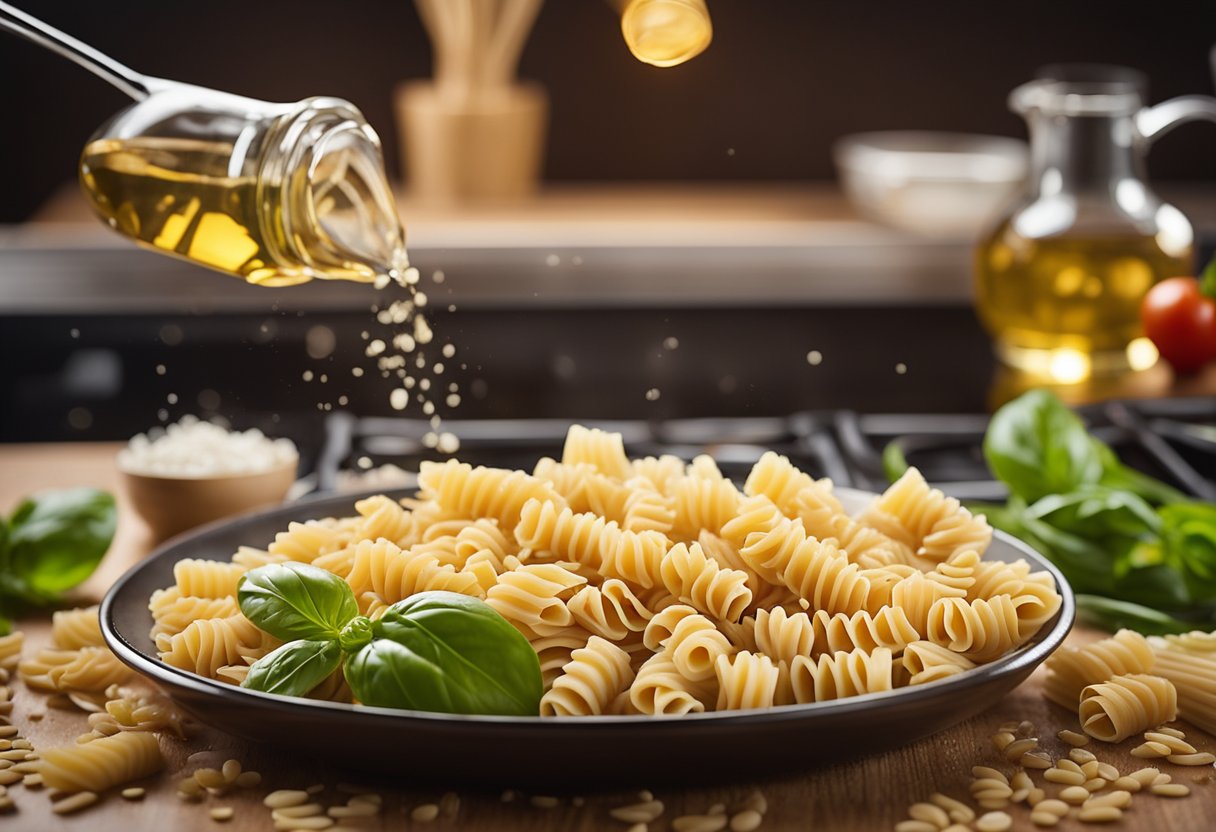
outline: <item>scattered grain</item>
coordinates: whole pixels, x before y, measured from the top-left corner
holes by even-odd
[[[1096,761],[1096,756],[1091,752],[1085,749],[1079,747],[1070,749],[1068,756],[1071,760],[1079,764],[1084,764],[1090,762]]]
[[[266,807],[273,809],[280,809],[300,805],[306,803],[309,798],[309,793],[304,790],[277,790],[269,794],[264,798],[263,803]]]
[[[753,809],[748,809],[737,813],[730,818],[729,829],[733,832],[753,832],[760,827],[763,817],[759,812]]]
[[[1163,797],[1184,797],[1190,795],[1190,789],[1186,785],[1178,783],[1163,783],[1150,787],[1150,791],[1155,795]]]
[[[1079,748],[1088,744],[1090,738],[1085,734],[1068,729],[1065,729],[1058,732],[1057,737],[1063,742],[1071,746]]]
[[[1026,753],[1022,757],[1019,762],[1023,767],[1030,769],[1043,770],[1050,769],[1053,765],[1053,761],[1047,753],[1040,750]]]
[[[975,822],[975,829],[979,832],[1005,832],[1012,828],[1013,820],[1009,814],[999,811],[993,811],[980,816]]]
[[[676,832],[718,832],[726,827],[728,820],[726,816],[721,814],[712,815],[706,814],[702,815],[687,815],[676,818],[672,822],[672,829]]]
[[[652,800],[620,807],[609,810],[609,815],[617,820],[628,823],[651,823],[663,814],[665,808],[662,802],[657,800]]]
[[[1171,748],[1159,742],[1146,742],[1130,750],[1130,755],[1144,759],[1167,757],[1171,752]]]
[[[428,803],[414,807],[410,814],[411,819],[416,822],[427,823],[435,820],[439,814],[439,806],[434,803]]]
[[[1089,798],[1090,794],[1083,786],[1077,785],[1066,787],[1059,792],[1059,798],[1064,801],[1071,804],[1078,805],[1082,803]]]
[[[43,781],[42,774],[38,773],[30,773],[24,775],[22,782],[23,786],[31,789],[43,787]]]
[[[138,800],[143,799],[146,793],[145,789],[141,787],[130,787],[122,790],[121,793],[122,798],[129,800]]]
[[[82,791],[65,798],[57,802],[52,805],[52,811],[56,814],[63,815],[73,813],[94,804],[98,799],[98,795],[90,791]]]
[[[932,803],[916,803],[909,807],[908,812],[909,817],[916,820],[920,820],[932,823],[939,828],[943,828],[950,824],[950,818],[944,809]]]
[[[1060,817],[1052,813],[1035,810],[1030,815],[1031,822],[1038,826],[1049,827],[1057,825],[1060,821]]]
[[[225,780],[229,783],[233,783],[242,772],[242,765],[237,759],[229,759],[222,764],[221,772]]]
[[[1114,806],[1121,809],[1130,805],[1132,801],[1132,794],[1126,790],[1116,790],[1105,794],[1092,796],[1086,803],[1085,806]]]
[[[210,818],[217,822],[226,822],[232,819],[234,815],[234,809],[231,807],[214,807],[209,810]]]
[[[1204,766],[1211,765],[1216,762],[1216,756],[1209,752],[1198,752],[1196,753],[1174,754],[1169,755],[1166,759],[1173,764],[1187,766]]]
[[[1078,819],[1084,823],[1100,823],[1115,822],[1121,820],[1123,815],[1122,810],[1113,806],[1087,806],[1082,807],[1078,815]]]
[[[237,787],[242,788],[252,788],[258,786],[262,781],[262,777],[259,772],[250,770],[241,772],[236,778],[234,782]]]
[[[272,813],[272,817],[277,820],[281,818],[304,818],[319,815],[324,812],[324,807],[318,803],[303,803],[275,809]]]

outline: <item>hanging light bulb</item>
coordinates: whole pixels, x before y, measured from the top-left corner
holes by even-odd
[[[684,63],[702,52],[709,46],[713,34],[711,20],[704,0],[625,0],[621,18],[622,33],[630,51],[639,61],[661,67],[669,67]]]

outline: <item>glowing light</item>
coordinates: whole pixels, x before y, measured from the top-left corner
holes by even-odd
[[[1159,352],[1151,340],[1146,337],[1139,337],[1130,342],[1126,350],[1128,364],[1131,369],[1137,371],[1147,370],[1155,365],[1159,357]]]
[[[1078,350],[1069,348],[1062,348],[1052,351],[1048,367],[1048,373],[1054,381],[1067,384],[1078,383],[1090,377],[1092,366],[1088,355]]]
[[[712,25],[704,0],[629,0],[621,18],[622,33],[630,51],[639,61],[660,67],[670,67],[686,62],[706,49],[712,40]]]

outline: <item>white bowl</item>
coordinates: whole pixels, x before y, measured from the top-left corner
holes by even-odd
[[[932,236],[975,236],[991,226],[1022,188],[1028,169],[1028,146],[1020,140],[994,136],[914,131],[884,131],[845,136],[835,144],[833,151],[842,186],[853,205],[864,216],[899,229]]]

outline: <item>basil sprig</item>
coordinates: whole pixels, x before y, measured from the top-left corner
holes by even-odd
[[[480,600],[451,592],[422,592],[391,606],[377,622],[360,615],[354,595],[346,581],[324,570],[297,562],[263,566],[246,572],[239,583],[238,600],[243,614],[262,630],[288,642],[253,664],[242,686],[257,691],[303,696],[340,667],[358,702],[373,706],[465,714],[537,715],[542,689],[539,661],[529,642],[497,612]]]

